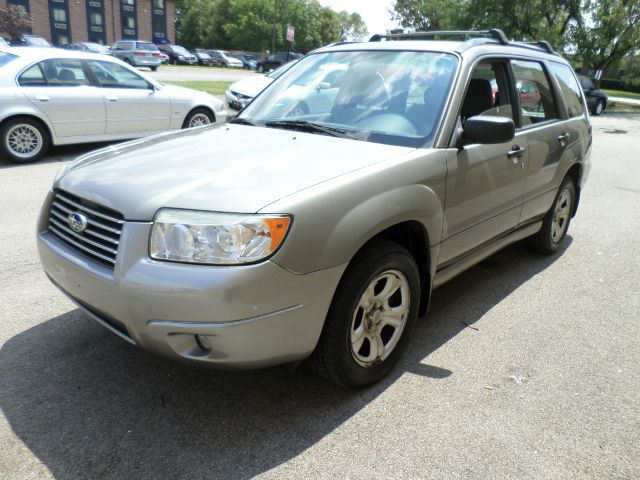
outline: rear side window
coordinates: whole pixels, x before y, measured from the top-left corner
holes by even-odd
[[[46,79],[48,84],[52,86],[68,86],[87,85],[90,83],[85,73],[81,60],[77,59],[48,59],[39,63]]]
[[[31,67],[25,71],[20,76],[18,80],[19,84],[23,86],[37,85],[41,85],[46,84],[46,81],[39,65],[40,64],[36,64]]]
[[[570,67],[566,65],[552,63],[550,67],[551,72],[555,77],[560,87],[568,112],[569,117],[576,117],[581,116],[585,113],[585,108],[583,103],[582,92]]]
[[[138,50],[149,51],[157,52],[159,50],[158,49],[155,44],[150,43],[146,42],[137,42],[136,47]]]
[[[542,64],[536,62],[517,60],[511,61],[516,83],[516,91],[520,101],[520,110],[522,121],[522,127],[526,127],[530,125],[551,120],[558,118],[555,100]]]

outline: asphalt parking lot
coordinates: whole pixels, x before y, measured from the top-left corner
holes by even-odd
[[[406,355],[393,375],[378,385],[359,391],[347,391],[329,385],[302,367],[291,373],[279,368],[248,372],[220,372],[174,364],[133,347],[87,318],[48,282],[40,268],[35,245],[35,221],[42,201],[58,169],[67,161],[97,145],[58,148],[46,159],[33,165],[13,165],[0,161],[0,405],[3,414],[0,423],[0,479],[82,478],[137,479],[156,478],[385,478],[640,479],[640,287],[640,115],[606,115],[594,118],[593,168],[565,248],[555,257],[538,257],[519,243],[495,255],[434,292],[430,314],[419,321]]]

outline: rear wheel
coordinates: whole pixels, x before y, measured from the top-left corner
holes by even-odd
[[[389,373],[399,359],[406,346],[417,317],[420,287],[419,273],[413,257],[403,246],[384,240],[374,240],[356,255],[345,272],[336,291],[327,316],[321,337],[309,361],[312,368],[319,374],[335,384],[353,388],[366,386],[379,380]]]
[[[157,72],[158,67],[156,66],[152,66],[150,67],[151,71],[155,72],[156,70]]]
[[[257,68],[257,72],[260,73],[264,73],[264,69],[263,65],[258,65]]]
[[[50,144],[50,140],[47,130],[36,120],[26,117],[19,117],[9,121],[2,127],[1,132],[2,139],[1,150],[4,156],[10,161],[17,163],[26,163],[35,161],[42,157],[48,149]]]
[[[557,252],[566,236],[575,205],[576,193],[576,188],[572,178],[566,177],[562,183],[552,206],[543,219],[543,224],[540,231],[528,239],[529,247],[536,252],[548,255]]]

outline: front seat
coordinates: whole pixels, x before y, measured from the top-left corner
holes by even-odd
[[[472,79],[471,81],[462,106],[461,115],[463,123],[469,118],[480,114],[492,108],[493,106],[493,96],[490,81],[485,79]]]
[[[371,115],[373,111],[379,111],[387,109],[390,101],[386,86],[381,75],[366,67],[362,68],[354,67],[353,71],[348,71],[336,98],[332,112],[332,120],[337,123],[353,124]]]

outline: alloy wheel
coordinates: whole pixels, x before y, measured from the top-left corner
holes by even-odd
[[[37,155],[43,147],[43,139],[39,130],[34,126],[27,124],[17,124],[7,131],[5,139],[6,148],[14,155],[19,158],[28,159]]]
[[[553,215],[551,234],[553,242],[558,243],[566,231],[571,212],[572,199],[572,195],[569,189],[565,188],[560,195],[556,204]]]

